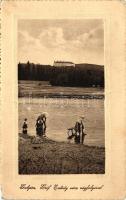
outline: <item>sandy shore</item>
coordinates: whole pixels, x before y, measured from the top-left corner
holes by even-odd
[[[90,146],[78,144],[70,144],[66,142],[57,142],[45,137],[41,138],[19,134],[19,174],[104,174],[105,172],[105,147]]]

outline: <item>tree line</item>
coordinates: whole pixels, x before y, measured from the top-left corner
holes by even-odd
[[[18,80],[26,80],[45,81],[49,81],[51,85],[62,86],[69,86],[74,87],[72,86],[81,87],[96,87],[94,86],[104,87],[104,66],[89,64],[76,64],[75,67],[56,67],[49,65],[45,65],[30,63],[29,61],[26,63],[19,63],[18,66]]]

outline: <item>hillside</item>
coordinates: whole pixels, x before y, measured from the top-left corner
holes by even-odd
[[[104,66],[103,65],[99,65],[84,63],[78,63],[80,64],[75,64],[75,67],[87,70],[91,70],[104,71]]]
[[[79,64],[75,64],[75,67],[64,67],[66,66],[60,67],[56,67],[48,65],[43,65],[31,63],[27,62],[29,63],[19,63],[18,66],[18,80],[28,80],[45,81],[49,81],[52,86],[57,86],[76,87],[93,87],[97,86],[100,87],[104,87],[104,66],[89,64],[83,63]]]

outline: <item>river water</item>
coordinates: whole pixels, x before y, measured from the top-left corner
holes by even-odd
[[[46,98],[48,99],[40,98],[29,98],[23,97],[25,98],[19,98],[19,104],[18,108],[19,112],[19,134],[22,130],[22,125],[24,118],[28,118],[28,134],[31,135],[36,135],[35,125],[37,117],[42,113],[45,112],[47,116],[47,136],[52,139],[58,141],[67,141],[67,129],[74,126],[76,121],[81,117],[84,117],[84,122],[86,131],[85,144],[89,145],[98,146],[104,146],[105,139],[104,138],[104,100],[102,99],[67,99]]]

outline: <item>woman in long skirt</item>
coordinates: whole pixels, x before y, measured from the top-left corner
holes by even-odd
[[[42,136],[43,134],[43,121],[41,119],[37,119],[36,124],[36,133],[38,136]]]

